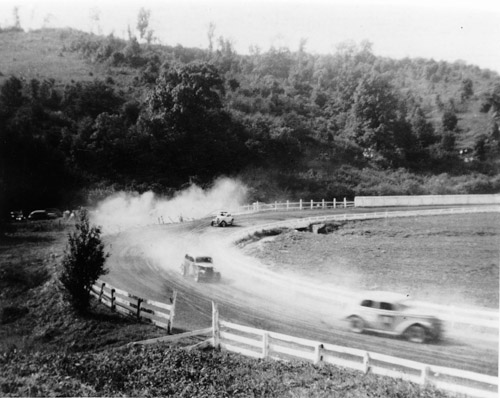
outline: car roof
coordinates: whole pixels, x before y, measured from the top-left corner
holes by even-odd
[[[369,300],[381,302],[399,302],[409,300],[409,296],[402,294],[394,292],[386,291],[368,291],[360,295],[360,299],[365,300]]]
[[[186,255],[188,255],[194,258],[201,257],[206,257],[213,258],[212,256],[205,253],[193,252],[186,252]]]

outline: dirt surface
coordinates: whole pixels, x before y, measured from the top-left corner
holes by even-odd
[[[499,297],[500,214],[469,214],[341,222],[325,224],[328,234],[318,234],[293,230],[246,245],[244,252],[249,255],[258,258],[270,269],[278,272],[291,271],[303,277],[350,287],[354,289],[389,290],[407,294],[416,299],[448,305],[475,305],[498,309]]]
[[[493,223],[487,222],[487,229],[475,233],[449,227],[443,228],[442,223],[432,223],[433,218],[405,220],[416,227],[411,231],[397,220],[389,225],[384,220],[358,223],[343,227],[340,235],[316,235],[294,232],[246,248],[246,253],[231,244],[233,234],[245,227],[302,215],[269,213],[238,217],[235,228],[211,228],[208,220],[172,225],[164,225],[127,231],[107,238],[112,248],[110,263],[111,273],[105,277],[113,285],[145,298],[166,301],[170,298],[173,288],[179,292],[177,313],[174,327],[181,329],[194,329],[210,326],[211,300],[219,302],[222,319],[314,340],[378,352],[430,364],[469,370],[481,373],[498,374],[498,336],[474,334],[464,330],[447,331],[446,339],[437,344],[415,345],[404,340],[365,334],[355,335],[348,331],[342,315],[346,308],[335,300],[335,292],[350,285],[397,289],[412,289],[418,299],[428,297],[452,275],[457,264],[444,258],[439,268],[432,262],[425,261],[425,254],[444,249],[442,244],[452,238],[454,243],[445,251],[452,254],[454,245],[470,244],[470,236],[489,236],[488,244],[483,247],[484,240],[478,240],[474,258],[484,257],[475,269],[495,281],[482,285],[470,284],[472,290],[498,289],[498,269],[491,265],[494,241],[498,242],[498,235]],[[197,283],[181,276],[179,269],[184,254],[193,249],[211,255],[223,278],[220,284]],[[489,300],[489,293],[474,296],[485,305]],[[472,302],[471,296],[461,291],[453,301],[465,298]],[[415,241],[403,250],[406,254],[398,254],[400,246],[409,241]],[[397,258],[388,273],[387,266],[389,258]],[[364,277],[358,274],[365,272],[362,264],[370,264]],[[451,286],[466,280],[461,278],[451,281]],[[400,264],[405,264],[410,271],[398,270]],[[474,265],[465,261],[460,264],[467,264],[473,271]],[[426,271],[421,273],[422,263],[426,264]],[[330,295],[322,296],[322,291],[329,291]],[[376,265],[373,260],[381,257]],[[398,246],[394,246],[395,236]],[[354,257],[346,256],[355,253]]]

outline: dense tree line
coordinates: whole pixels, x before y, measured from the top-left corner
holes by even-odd
[[[266,199],[270,191],[266,181],[288,191],[328,197],[346,195],[383,193],[383,180],[400,179],[403,174],[413,187],[399,193],[427,193],[424,183],[443,173],[477,182],[458,191],[493,192],[500,188],[498,180],[500,81],[495,73],[460,63],[453,64],[420,59],[395,60],[374,56],[370,43],[346,44],[331,55],[313,55],[305,52],[305,41],[295,53],[286,48],[271,48],[265,53],[256,48],[248,56],[237,55],[229,41],[221,38],[207,50],[153,45],[150,40],[141,45],[133,36],[127,42],[116,38],[81,34],[64,51],[77,52],[93,63],[106,66],[108,74],[92,81],[71,81],[62,86],[54,78],[43,80],[9,77],[0,87],[1,180],[5,208],[30,208],[68,202],[83,187],[114,185],[119,188],[168,192],[192,181],[207,184],[221,174],[246,176],[250,182],[259,173],[262,181],[255,182],[257,198]],[[117,82],[125,70],[132,77],[125,83]],[[481,118],[471,118],[476,112]]]

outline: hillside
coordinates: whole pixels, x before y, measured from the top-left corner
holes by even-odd
[[[251,188],[249,200],[275,200],[291,195],[316,199],[360,195],[470,193],[499,192],[500,134],[498,124],[500,105],[500,79],[497,73],[460,62],[450,63],[425,59],[390,59],[374,55],[371,43],[346,44],[331,55],[310,54],[304,49],[273,48],[240,56],[223,37],[212,50],[140,43],[133,37],[127,40],[70,30],[48,29],[28,32],[6,30],[0,33],[0,123],[3,146],[1,183],[8,187],[2,207],[6,209],[86,204],[94,193],[119,190],[152,191],[169,195],[187,184],[210,185],[220,174],[240,179]]]

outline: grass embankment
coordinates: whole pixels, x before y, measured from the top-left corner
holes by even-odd
[[[235,396],[382,397],[442,397],[446,394],[430,388],[425,389],[402,381],[370,375],[326,365],[317,366],[297,362],[289,363],[249,359],[235,354],[213,351],[187,351],[175,346],[157,345],[145,347],[122,347],[130,342],[163,335],[163,330],[120,317],[101,306],[94,306],[88,316],[82,317],[75,314],[64,299],[63,291],[57,277],[69,227],[56,221],[14,225],[11,231],[0,240],[0,396],[112,396],[118,395],[137,396],[212,396],[216,397]]]

